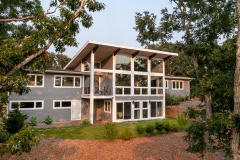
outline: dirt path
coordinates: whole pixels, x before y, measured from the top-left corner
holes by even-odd
[[[185,133],[173,133],[166,135],[160,135],[152,137],[136,138],[128,141],[118,140],[113,141],[95,140],[78,140],[46,139],[42,140],[41,144],[34,148],[30,154],[25,153],[20,156],[12,156],[4,154],[3,159],[30,160],[34,159],[37,160],[69,160],[67,159],[76,160],[139,160],[195,160],[199,159],[196,155],[186,152],[185,150],[187,146],[182,137]]]

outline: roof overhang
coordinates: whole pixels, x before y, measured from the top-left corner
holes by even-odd
[[[192,80],[195,78],[188,77],[174,76],[165,76],[165,79],[178,80]]]
[[[89,73],[85,72],[81,72],[70,70],[58,70],[52,69],[48,69],[44,72],[47,73],[61,74],[65,74],[78,75],[89,75]]]
[[[125,54],[135,56],[141,56],[145,57],[154,58],[164,59],[166,60],[172,57],[175,57],[179,55],[176,53],[167,52],[155,50],[139,48],[125,46],[112,44],[99,42],[90,40],[86,43],[65,67],[64,69],[72,70],[73,69],[77,66],[78,66],[81,61],[86,58],[89,58],[91,51],[94,51],[95,53],[95,61],[101,61],[113,54]]]

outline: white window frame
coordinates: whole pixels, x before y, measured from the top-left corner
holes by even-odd
[[[45,76],[42,74],[28,74],[28,76],[35,76],[35,81],[33,86],[31,85],[27,85],[27,87],[32,88],[43,88],[44,86]],[[42,76],[42,85],[41,86],[37,85],[37,76]]]
[[[71,109],[72,108],[72,104],[73,100],[53,100],[53,109]],[[62,107],[62,102],[69,102],[70,101],[71,102],[71,106],[69,107]],[[55,102],[60,102],[60,107],[55,107]]]
[[[163,85],[163,87],[152,87],[150,86],[150,93],[149,94],[154,96],[159,96],[160,95],[160,96],[163,96],[163,93],[162,94],[158,93],[158,91],[159,89],[163,89],[164,88],[164,83],[162,85]],[[151,78],[153,76],[153,77],[162,77],[162,79],[163,79],[163,76],[155,76],[155,75],[152,75],[150,76],[150,84],[152,80],[151,80]],[[152,89],[156,89],[156,94],[152,94]],[[163,81],[165,81],[163,80]],[[151,84],[150,85],[151,85]]]
[[[115,57],[115,67],[114,65],[115,69],[116,74],[118,72],[122,73],[120,72],[124,73],[124,71],[126,75],[126,71],[127,72],[131,73],[131,67],[132,63],[131,59],[131,55],[119,53],[119,55],[118,53]],[[122,70],[116,69],[117,63],[116,63],[117,61],[117,57],[118,55],[123,56],[129,57],[130,59],[130,70]]]
[[[111,102],[112,104],[111,100],[104,100],[104,112],[109,113],[111,113],[111,105],[112,107]],[[109,110],[105,110],[106,106],[105,107],[106,102],[107,104],[110,103]],[[108,109],[108,106],[107,107]]]
[[[14,108],[12,108],[12,103],[18,103],[20,105],[21,102],[34,102],[34,108],[19,108],[19,110],[43,110],[44,108],[44,100],[20,100],[14,101],[16,100],[11,100],[10,103],[10,110],[14,110]],[[42,108],[36,108],[36,102],[41,102],[42,104]]]
[[[134,93],[132,93],[136,96],[145,96],[149,95],[148,91],[148,87],[134,87]],[[136,89],[139,88],[140,90],[140,94],[135,94],[135,89]],[[147,94],[143,94],[142,90],[144,89],[147,89]]]
[[[165,80],[165,89],[169,89],[169,81],[167,80]]]
[[[172,90],[184,90],[184,81],[178,80],[173,80],[172,83]],[[180,88],[180,83],[182,83],[182,88]],[[178,88],[176,88],[177,87],[177,83],[179,83]],[[175,88],[174,88],[173,83],[175,83]]]
[[[148,80],[148,75],[144,74],[134,74],[133,77],[134,78],[133,81],[134,85],[133,83],[133,89],[134,93],[131,93],[135,96],[148,96],[149,94],[148,88],[148,84],[149,78]],[[135,84],[135,75],[138,76],[147,76],[147,86],[145,87],[136,87]],[[135,94],[135,88],[140,88],[140,94]],[[142,94],[142,89],[147,89],[147,94]],[[142,73],[146,73],[148,72],[144,72]]]
[[[141,76],[141,73],[146,74],[144,73],[148,73],[148,57],[142,56],[137,56],[133,58],[133,70],[135,74],[136,72],[136,75],[140,74]],[[147,63],[147,67],[146,65],[147,69],[146,71],[135,71],[135,58],[139,58],[146,59]]]
[[[114,102],[116,103],[116,113],[112,113],[117,115],[117,104],[120,103],[122,103],[123,105],[123,113],[122,111],[123,115],[123,119],[117,119],[117,116],[116,117],[116,121],[120,122],[123,121],[129,121],[133,120],[133,113],[131,112],[131,119],[124,119],[124,104],[126,102],[130,102],[131,104],[131,111],[134,111],[133,110],[133,103],[131,102],[134,102],[129,100],[127,101],[118,101]]]
[[[149,119],[154,119],[163,118],[164,116],[164,105],[163,107],[164,103],[163,101],[155,100],[150,100],[149,103],[149,108],[148,106],[149,110],[149,117],[150,115]],[[151,103],[154,102],[156,103],[156,110],[157,108],[157,102],[161,102],[162,104],[162,116],[156,117],[158,116],[154,117],[151,117]]]
[[[140,101],[132,101],[134,102],[133,106],[133,119],[136,120],[141,120],[142,118],[142,114],[141,116],[142,110],[141,112],[142,108],[142,102]],[[138,110],[140,114],[140,115],[139,119],[135,119],[135,115],[134,114],[135,114],[135,110]],[[136,102],[139,103],[139,108],[135,108],[135,104]]]
[[[54,75],[54,88],[81,88],[82,76],[75,76],[61,75]],[[73,77],[73,86],[63,86],[63,77]],[[56,77],[61,77],[61,86],[56,86],[55,81],[56,83]],[[75,78],[80,78],[80,86],[75,86]]]
[[[119,96],[124,96],[129,95],[130,97],[131,93],[131,86],[127,87],[128,86],[117,86],[116,85],[115,90],[118,88],[121,88],[122,90],[122,94],[117,94],[116,90],[115,92],[118,97]],[[126,89],[130,89],[130,94],[124,94],[124,90]]]

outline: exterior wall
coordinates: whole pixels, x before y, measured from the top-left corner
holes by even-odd
[[[81,118],[82,120],[86,119],[90,120],[90,100],[88,99],[82,99],[81,112]]]
[[[71,119],[71,108],[57,109],[53,109],[53,100],[80,100],[81,98],[81,88],[54,88],[54,74],[45,74],[44,79],[44,87],[42,88],[38,87],[34,87],[30,88],[31,90],[28,94],[20,96],[13,94],[9,96],[9,101],[15,100],[43,100],[44,102],[43,109],[35,110],[20,110],[24,113],[29,115],[29,119],[33,116],[37,117],[38,122],[42,122],[49,114],[53,120],[54,121],[70,121]],[[10,109],[10,105],[8,107],[9,111]]]
[[[113,106],[111,102],[111,113],[108,113],[104,112],[104,100],[100,99],[96,99],[95,101],[94,99],[94,121],[107,121],[111,122],[112,120],[112,106]]]
[[[168,80],[168,89],[166,89],[166,94],[168,94],[174,96],[183,96],[181,97],[189,96],[190,94],[190,81],[188,80],[180,80],[183,81],[183,90],[173,90],[172,87],[172,81],[175,81],[173,80]]]

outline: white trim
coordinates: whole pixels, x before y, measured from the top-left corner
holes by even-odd
[[[44,88],[44,84],[45,78],[44,74],[28,74],[28,76],[34,76],[35,78],[33,87],[32,85],[27,85],[27,87],[32,88]],[[37,85],[37,76],[42,76],[42,85],[41,86]]]
[[[58,73],[71,74],[84,75],[85,73],[75,71],[71,71],[65,70],[67,71],[61,70],[46,70],[45,73]]]
[[[71,109],[72,107],[72,101],[74,100],[53,100],[53,109]],[[71,106],[69,107],[62,107],[62,102],[71,102]],[[55,102],[60,102],[60,107],[55,107]]]
[[[172,90],[184,90],[184,81],[180,80],[172,80]],[[182,88],[180,88],[180,83],[182,83]],[[173,83],[175,83],[175,87],[174,89]],[[177,82],[178,84],[178,88],[176,88],[177,86]]]
[[[75,76],[61,75],[54,75],[54,81],[53,85],[54,83],[53,87],[56,88],[81,88],[81,86],[82,76]],[[72,77],[73,79],[73,86],[72,87],[70,86],[62,86],[63,84],[63,77]],[[56,77],[61,77],[61,86],[56,86],[55,81],[56,83]],[[80,78],[80,86],[75,86],[75,80],[76,78]]]
[[[165,78],[165,89],[169,89],[169,80],[166,80]]]
[[[104,112],[107,113],[111,113],[112,101],[110,100],[104,100]],[[105,107],[106,102],[107,104],[108,105],[109,102],[110,104],[109,109],[111,110],[107,111],[109,110],[105,110],[106,105]],[[109,107],[107,105],[107,108]]]
[[[12,103],[18,103],[20,105],[21,102],[34,102],[34,108],[19,108],[19,110],[43,110],[44,108],[44,100],[12,100],[10,101],[9,102],[10,106],[10,110],[14,110],[12,107]],[[36,102],[42,102],[42,108],[36,108]]]
[[[94,87],[95,89],[94,82],[94,69],[95,71],[94,66],[94,53],[92,49],[90,57],[90,114],[89,112],[90,119],[90,123],[93,124],[94,122]]]

